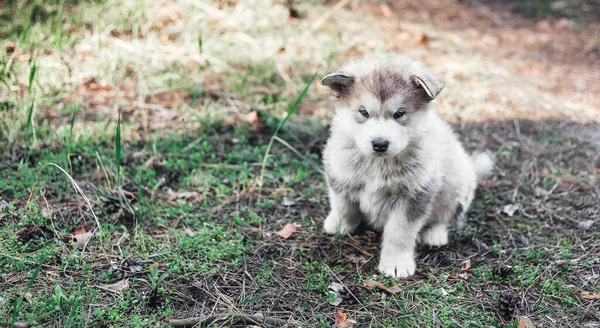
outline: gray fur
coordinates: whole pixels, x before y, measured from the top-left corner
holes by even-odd
[[[391,54],[367,57],[352,61],[343,67],[340,73],[333,73],[323,79],[323,84],[332,88],[337,97],[330,137],[324,151],[324,162],[332,210],[323,224],[327,233],[350,233],[362,219],[376,229],[383,230],[383,242],[379,268],[382,273],[397,277],[409,276],[415,272],[414,251],[416,240],[433,247],[448,243],[447,226],[457,219],[464,221],[464,213],[472,201],[478,176],[492,168],[481,169],[476,163],[492,164],[479,155],[476,162],[466,153],[447,123],[440,119],[430,102],[444,86],[423,66],[407,58]],[[390,142],[384,153],[374,151],[372,141],[380,137]],[[401,109],[405,114],[396,120],[392,115]],[[368,118],[359,113],[359,107],[368,112]]]

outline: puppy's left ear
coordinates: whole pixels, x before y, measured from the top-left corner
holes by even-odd
[[[335,72],[327,75],[320,80],[321,84],[330,88],[334,93],[337,97],[349,94],[354,84],[355,80],[353,76],[340,72]]]
[[[415,85],[423,90],[427,96],[429,101],[433,100],[442,90],[444,86],[432,73],[427,70],[423,69],[420,73],[415,75],[411,76],[411,80]]]

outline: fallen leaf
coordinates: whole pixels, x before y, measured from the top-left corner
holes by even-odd
[[[296,202],[294,198],[285,196],[286,197],[283,197],[282,205],[285,206],[292,206],[296,204]]]
[[[592,220],[585,220],[578,223],[579,227],[581,227],[583,229],[589,229],[595,222]]]
[[[416,37],[416,40],[418,44],[424,45],[428,43],[429,39],[428,35],[422,32],[420,33],[418,33]]]
[[[458,277],[464,280],[468,280],[469,276],[469,273],[465,273],[467,272],[458,274]]]
[[[280,237],[284,239],[288,239],[292,234],[296,232],[298,227],[296,224],[288,223],[279,231],[275,233]]]
[[[460,264],[461,268],[461,271],[465,271],[471,268],[471,263],[470,259],[468,259],[464,261]]]
[[[154,266],[157,266],[159,268],[165,267],[166,265],[167,264],[155,262],[151,264],[148,267],[148,269],[150,269]]]
[[[528,317],[522,316],[520,319],[519,323],[518,328],[534,328],[534,326],[532,322]]]
[[[190,191],[182,191],[176,192],[172,190],[168,190],[168,196],[170,200],[178,200],[195,201],[200,201],[200,195],[198,192]]]
[[[187,228],[184,228],[184,232],[190,237],[193,237],[197,234],[194,231],[189,228],[185,227]]]
[[[92,232],[81,232],[83,233],[70,235],[71,241],[72,239],[71,246],[73,246],[84,247],[94,235],[94,233]]]
[[[31,292],[26,292],[24,296],[24,299],[29,303],[31,303],[32,299],[32,295]]]
[[[582,291],[581,293],[581,297],[586,300],[595,300],[600,299],[600,294],[598,294],[586,291]]]
[[[329,300],[329,304],[336,306],[337,306],[342,303],[343,299],[341,292],[344,291],[344,287],[342,284],[333,282],[335,283],[330,283],[329,290],[330,288],[329,294],[333,296],[333,300]]]
[[[99,285],[97,287],[104,290],[115,293],[120,293],[125,291],[129,289],[130,285],[129,283],[129,279],[124,279],[113,284]]]
[[[397,294],[401,291],[400,287],[396,284],[391,288],[389,288],[380,282],[369,279],[362,284],[368,289],[372,289],[374,287],[387,292],[393,295]]]
[[[264,127],[256,110],[249,112],[245,117],[245,120],[252,125],[253,130],[254,130],[259,133],[264,131]]]
[[[506,214],[510,217],[512,217],[517,210],[518,210],[520,206],[517,204],[507,204],[509,205],[505,205],[502,211],[502,212]]]
[[[334,327],[337,328],[352,328],[356,322],[355,320],[348,319],[346,314],[340,311],[339,310],[336,314],[336,318]]]

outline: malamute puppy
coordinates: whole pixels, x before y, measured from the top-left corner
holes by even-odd
[[[490,172],[493,167],[492,157],[487,153],[467,154],[448,124],[439,117],[430,103],[444,87],[429,70],[408,58],[392,54],[370,56],[349,62],[338,71],[327,75],[321,80],[322,85],[329,87],[336,97],[335,108],[330,137],[324,151],[324,163],[329,191],[331,211],[324,223],[324,230],[330,234],[351,232],[363,220],[373,228],[383,230],[383,242],[378,271],[393,277],[405,277],[415,274],[414,250],[417,241],[430,246],[440,246],[448,243],[448,227],[452,222],[460,226],[465,223],[465,214],[473,198],[478,179]]]

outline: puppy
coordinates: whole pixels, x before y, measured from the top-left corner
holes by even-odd
[[[448,228],[450,224],[464,225],[466,212],[473,199],[478,180],[493,169],[493,158],[487,153],[467,154],[448,124],[439,117],[430,102],[442,91],[443,85],[433,74],[418,63],[400,55],[386,54],[366,57],[349,62],[339,71],[326,75],[320,83],[331,89],[336,98],[330,137],[324,150],[324,163],[331,207],[331,211],[324,223],[324,232],[346,234],[352,232],[363,220],[374,229],[383,230],[383,241],[378,269],[383,274],[394,277],[408,277],[415,273],[414,250],[417,242],[431,246],[440,246],[448,243]]]

